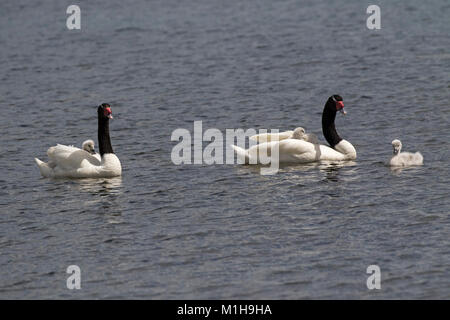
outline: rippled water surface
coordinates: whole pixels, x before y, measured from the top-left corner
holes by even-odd
[[[343,299],[450,298],[449,154],[450,78],[449,2],[445,1],[380,1],[382,30],[373,31],[366,29],[367,3],[359,1],[156,1],[105,1],[81,1],[82,31],[69,31],[66,27],[66,1],[0,1],[0,183],[0,298],[170,298],[268,298],[272,299],[329,298]],[[339,133],[356,147],[359,158],[353,163],[285,166],[274,176],[261,175],[258,168],[238,165],[174,165],[169,157],[176,142],[169,141],[172,131],[179,127],[193,131],[193,121],[202,120],[204,131],[208,128],[277,128],[284,131],[301,125],[324,141],[321,131],[321,112],[326,99],[335,92],[343,96],[348,114],[335,120]],[[122,178],[91,180],[54,180],[41,178],[33,158],[46,159],[46,149],[57,143],[78,145],[97,134],[96,106],[103,102],[111,103],[115,118],[111,124],[112,144],[123,165]],[[395,171],[384,165],[391,155],[391,140],[401,138],[405,151],[421,151],[426,163],[421,167]],[[73,291],[66,289],[66,267],[72,264],[81,266],[82,290]],[[368,291],[366,268],[372,264],[381,266],[382,290]]]

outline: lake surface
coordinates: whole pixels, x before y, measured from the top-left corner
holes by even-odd
[[[448,1],[376,1],[381,9],[381,30],[369,30],[366,25],[368,3],[357,1],[188,1],[142,1],[77,1],[81,9],[81,31],[66,29],[66,3],[60,1],[0,1],[0,182],[0,299],[130,299],[382,299],[450,299],[449,128],[450,112],[450,5]],[[276,175],[261,175],[257,167],[237,165],[173,165],[170,155],[176,143],[169,140],[174,129],[185,128],[192,132],[194,121],[203,121],[203,129],[292,129],[301,125],[325,142],[321,132],[321,111],[330,94],[342,94],[348,115],[336,117],[337,132],[355,146],[358,156],[356,161],[339,165],[318,164],[283,166]],[[92,180],[46,179],[41,177],[33,157],[47,161],[46,150],[57,143],[80,146],[88,137],[97,141],[96,107],[103,102],[111,103],[114,117],[111,123],[112,145],[123,166],[122,178]],[[392,153],[391,140],[402,139],[404,151],[420,151],[424,157],[424,166],[394,171],[385,165]],[[81,290],[66,289],[66,267],[75,264],[81,268]],[[375,264],[381,268],[381,290],[367,290],[367,266]]]

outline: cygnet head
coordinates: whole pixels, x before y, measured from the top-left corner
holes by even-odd
[[[85,140],[82,145],[82,149],[90,153],[91,154],[95,154],[95,150],[94,145],[95,145],[93,140]]]
[[[392,141],[393,150],[393,154],[396,155],[400,153],[402,146],[402,144],[400,140],[396,139]]]
[[[304,139],[305,133],[305,129],[301,127],[299,127],[295,129],[292,136],[293,139],[297,139],[301,140]]]

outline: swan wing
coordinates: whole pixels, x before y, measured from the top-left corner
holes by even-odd
[[[101,158],[100,154],[97,153],[92,156],[94,157],[100,162],[101,162]]]
[[[259,142],[257,143],[262,143],[274,141],[280,141],[285,139],[289,139],[292,136],[293,132],[292,130],[288,130],[290,131],[286,131],[278,133],[263,133],[251,136],[249,139],[255,141]]]
[[[346,156],[343,154],[325,145],[314,144],[300,139],[283,139],[285,140],[261,143],[252,147],[244,154],[247,159],[249,159],[250,164],[259,163],[267,163],[267,159],[262,161],[263,157],[270,157],[275,151],[278,146],[278,162],[283,163],[304,163],[320,161],[339,161],[346,160]],[[276,161],[276,159],[271,159],[271,161]]]
[[[279,154],[280,162],[290,162],[305,163],[320,160],[317,153],[318,145],[317,147],[313,144],[304,140],[296,139],[286,139],[279,142]]]
[[[51,160],[53,160],[52,157],[54,157],[56,158],[60,156],[64,156],[65,154],[69,154],[75,151],[82,150],[73,146],[69,146],[58,144],[55,146],[51,147],[47,150],[47,154]]]
[[[250,160],[250,164],[259,163],[268,163],[269,157],[276,157],[275,153],[278,147],[278,158],[272,158],[269,160],[282,163],[298,163],[314,161],[314,145],[303,140],[293,139],[284,139],[281,141],[274,141],[261,143],[248,149],[247,156]]]
[[[69,171],[75,169],[81,168],[89,164],[94,165],[100,165],[100,161],[95,157],[83,150],[75,147],[62,145],[58,145],[48,149],[47,153],[51,163],[60,170],[64,170]]]
[[[96,153],[94,154],[89,154],[89,155],[86,159],[93,165],[100,166],[101,164],[101,158],[100,154]]]
[[[287,162],[297,162],[304,163],[308,162],[325,161],[339,161],[346,160],[346,155],[343,154],[329,147],[324,145],[314,144],[303,140],[293,139],[287,139],[280,142],[279,152],[280,156],[280,161]]]

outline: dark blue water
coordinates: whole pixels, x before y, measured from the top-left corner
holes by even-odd
[[[0,298],[112,298],[185,299],[240,298],[298,299],[305,298],[361,299],[450,298],[450,243],[449,192],[450,42],[448,26],[450,11],[449,1],[376,1],[381,9],[381,30],[368,30],[366,24],[368,2],[354,1],[179,1],[77,1],[81,9],[81,31],[66,29],[66,9],[70,1],[0,1],[0,182]],[[211,128],[276,128],[284,130],[302,126],[322,138],[320,117],[325,100],[335,92],[343,96],[348,114],[335,120],[340,135],[352,143],[358,151],[357,161],[340,165],[300,165],[283,167],[277,175],[262,176],[257,168],[237,165],[173,165],[170,155],[175,143],[170,141],[171,132],[177,128],[193,129],[193,121],[202,120],[204,130]],[[56,143],[80,145],[85,139],[96,138],[96,106],[103,102],[111,103],[115,118],[111,124],[112,144],[123,165],[122,178],[91,180],[54,180],[41,178],[33,157],[46,160],[46,149]],[[405,151],[421,151],[425,166],[395,171],[385,165],[392,153],[391,140],[401,138]],[[73,263],[81,267],[82,290],[67,290],[65,269]],[[366,268],[373,263],[381,267],[381,290],[368,290]]]

